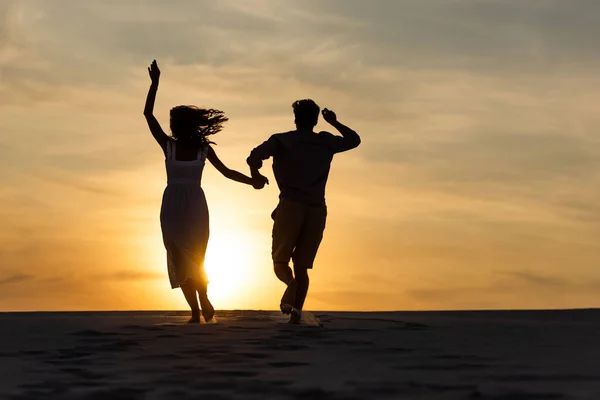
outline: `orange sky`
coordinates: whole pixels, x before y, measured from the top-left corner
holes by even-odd
[[[325,238],[313,272],[307,308],[331,310],[381,310],[598,307],[600,286],[600,184],[598,43],[600,3],[581,1],[577,8],[560,1],[375,1],[349,0],[292,2],[287,0],[201,2],[59,2],[8,0],[0,8],[0,310],[175,309],[186,308],[180,292],[169,288],[158,217],[165,175],[161,151],[151,137],[141,112],[148,86],[147,64],[156,57],[163,72],[154,115],[168,128],[168,109],[182,103],[223,109],[231,120],[215,140],[217,153],[228,166],[246,172],[245,158],[250,150],[273,133],[292,129],[291,102],[308,97],[338,113],[339,119],[359,132],[364,142],[358,149],[335,157],[328,187],[329,218]],[[207,264],[212,283],[210,292],[217,308],[276,309],[282,288],[272,273],[270,258],[270,214],[278,199],[269,162],[265,170],[273,184],[260,192],[224,179],[209,165],[203,183],[208,198],[212,231]],[[322,120],[316,129],[329,129]]]

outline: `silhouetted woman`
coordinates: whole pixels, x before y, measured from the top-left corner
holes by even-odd
[[[206,159],[228,179],[254,186],[257,190],[265,186],[266,180],[254,179],[226,167],[217,156],[207,137],[220,131],[227,120],[222,111],[191,106],[178,106],[170,109],[170,119],[171,137],[165,133],[154,116],[153,111],[160,73],[155,60],[148,69],[152,81],[148,94],[144,111],[151,133],[163,150],[165,156],[167,183],[163,196],[160,217],[163,239],[167,254],[168,273],[172,289],[180,287],[192,311],[191,323],[200,323],[200,306],[205,322],[213,321],[214,309],[207,296],[208,280],[203,266],[209,237],[209,216],[206,199],[200,182]]]

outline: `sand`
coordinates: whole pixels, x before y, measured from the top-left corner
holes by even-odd
[[[0,399],[7,399],[401,399],[600,399],[600,310],[571,311],[410,313],[314,313],[326,327],[286,325],[286,318],[275,312],[241,311],[218,311],[216,325],[184,325],[185,313],[169,312],[45,313],[0,313]]]

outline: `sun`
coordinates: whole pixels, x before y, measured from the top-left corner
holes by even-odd
[[[238,309],[248,307],[250,303],[255,304],[261,293],[259,287],[264,286],[264,282],[260,282],[259,270],[264,259],[265,248],[257,248],[259,240],[250,233],[223,223],[224,226],[211,229],[205,261],[205,267],[209,281],[208,292],[210,300],[217,309]],[[175,291],[170,288],[166,266],[166,253],[160,237],[160,232],[154,232],[150,239],[143,240],[146,258],[140,262],[144,265],[151,264],[157,275],[164,278],[156,279],[153,299],[160,298],[167,309],[187,309],[188,305],[179,290]]]
[[[252,278],[251,270],[254,266],[252,242],[248,237],[239,233],[211,232],[205,262],[205,267],[209,280],[208,293],[212,303],[221,308],[238,308],[243,301],[244,289],[255,283]]]

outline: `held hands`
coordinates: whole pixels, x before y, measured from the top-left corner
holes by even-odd
[[[322,111],[322,115],[325,121],[332,125],[336,123],[337,123],[337,118],[336,113],[326,108],[325,107]]]
[[[160,70],[158,67],[156,60],[153,60],[153,61],[148,69],[149,75],[152,83],[154,84],[158,84],[160,76]]]
[[[267,178],[259,173],[255,174],[253,174],[252,179],[252,184],[253,188],[258,190],[264,188],[265,184],[269,184],[268,178]]]

